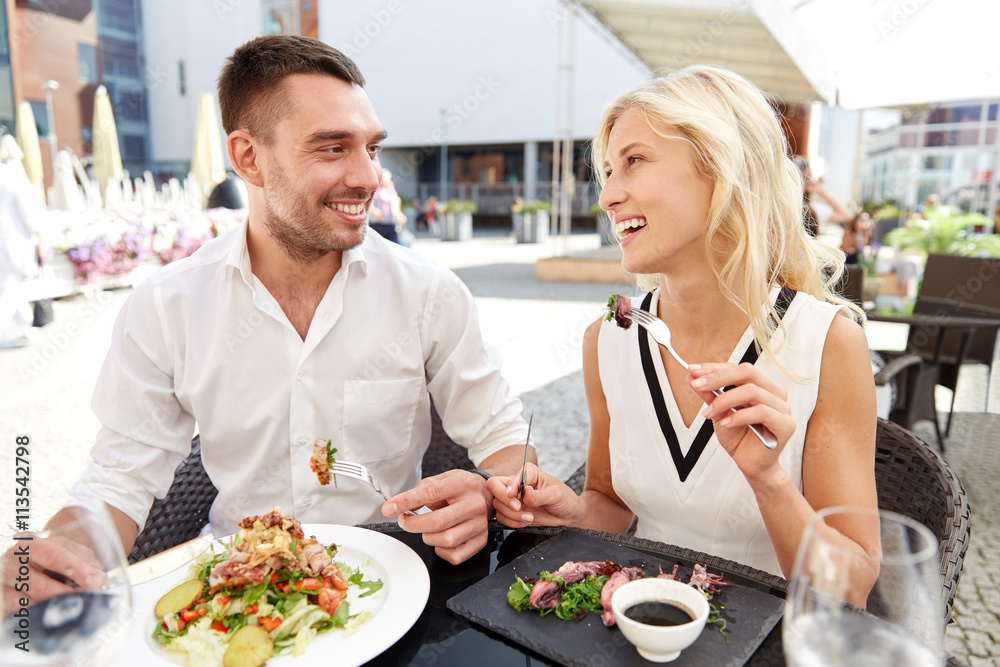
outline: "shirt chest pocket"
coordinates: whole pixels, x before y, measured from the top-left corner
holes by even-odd
[[[355,462],[372,462],[400,456],[410,449],[416,409],[426,391],[423,377],[402,379],[377,381],[347,381],[345,385],[343,435],[342,448],[336,457]]]

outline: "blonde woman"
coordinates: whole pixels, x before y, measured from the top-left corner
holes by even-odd
[[[565,525],[624,532],[637,517],[637,534],[733,559],[779,575],[789,576],[805,525],[816,510],[833,505],[876,506],[874,472],[875,394],[861,311],[830,291],[842,271],[843,254],[821,245],[804,232],[801,217],[802,178],[791,160],[776,116],[761,91],[739,75],[714,67],[694,66],[654,80],[620,96],[606,109],[592,147],[603,188],[599,203],[612,216],[623,250],[623,265],[649,294],[633,299],[633,306],[649,309],[670,327],[674,347],[691,365],[687,372],[636,325],[627,330],[600,319],[589,327],[584,339],[584,378],[591,424],[585,490],[579,496],[558,480],[530,465],[522,507],[517,501],[517,478],[489,480],[499,519],[508,526]],[[878,546],[878,526],[845,524],[834,526],[845,544],[867,549]],[[779,447],[767,450],[746,426],[763,425],[777,437]],[[730,388],[717,398],[711,390]]]

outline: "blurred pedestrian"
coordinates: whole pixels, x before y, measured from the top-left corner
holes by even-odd
[[[806,158],[800,155],[793,155],[792,160],[798,167],[803,179],[803,204],[804,226],[811,237],[817,237],[821,226],[827,222],[842,223],[849,223],[854,217],[851,211],[835,196],[831,193],[820,183],[812,179],[810,166]],[[811,195],[816,195],[821,201]]]
[[[21,164],[23,154],[12,136],[4,135],[0,140],[0,349],[24,346],[27,342],[27,333],[33,321],[33,312],[23,285],[24,278],[34,276],[37,272],[38,239],[36,228],[43,211]]]
[[[440,234],[440,228],[437,222],[437,218],[438,202],[437,198],[432,196],[426,201],[425,215],[425,219],[428,229],[432,235],[439,236]]]
[[[872,223],[867,213],[859,212],[845,227],[840,249],[845,253],[845,265],[857,265],[861,254],[866,246],[870,243],[872,231]]]
[[[399,232],[405,229],[407,219],[401,209],[401,199],[395,188],[390,170],[383,168],[381,172],[381,181],[379,187],[375,193],[369,213],[369,227],[391,242],[399,243]]]

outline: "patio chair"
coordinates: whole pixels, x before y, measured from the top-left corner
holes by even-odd
[[[911,518],[927,526],[939,541],[939,571],[942,578],[945,622],[950,622],[956,593],[970,536],[970,509],[965,491],[951,467],[922,440],[897,424],[879,418],[876,433],[875,473],[879,507]],[[586,476],[586,463],[565,482],[578,493],[582,491]]]
[[[860,266],[845,266],[843,274],[840,281],[835,289],[838,294],[847,299],[853,302],[860,307],[864,309],[864,284],[866,271],[864,267]]]
[[[889,417],[909,430],[917,420],[926,419],[933,421],[938,441],[944,452],[944,443],[938,423],[934,387],[937,383],[953,391],[944,436],[949,434],[954,408],[954,393],[960,368],[965,363],[985,364],[987,368],[987,396],[998,331],[997,325],[984,322],[982,326],[976,326],[979,319],[995,322],[1000,318],[1000,259],[931,254],[928,258],[920,292],[911,317],[870,315],[871,321],[889,321],[909,324],[910,328],[905,355],[917,355],[923,363],[908,372],[894,410]],[[891,363],[899,354],[891,351],[878,351]]]
[[[145,525],[138,535],[128,558],[131,564],[194,538],[208,522],[208,514],[217,492],[202,464],[201,455],[200,436],[193,438],[191,454],[177,467],[173,482],[165,497],[154,501]],[[445,432],[436,410],[431,406],[432,425],[431,440],[422,462],[422,476],[428,477],[453,469],[471,470],[475,467],[467,454],[467,449],[453,442]]]

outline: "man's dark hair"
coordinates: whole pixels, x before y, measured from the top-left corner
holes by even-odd
[[[365,80],[356,64],[348,57],[336,49],[316,39],[291,35],[269,35],[256,38],[238,47],[227,60],[218,80],[218,94],[224,130],[228,134],[238,129],[246,130],[266,143],[272,142],[274,123],[287,111],[287,104],[280,93],[286,77],[292,74],[303,73],[324,74],[363,87]]]

